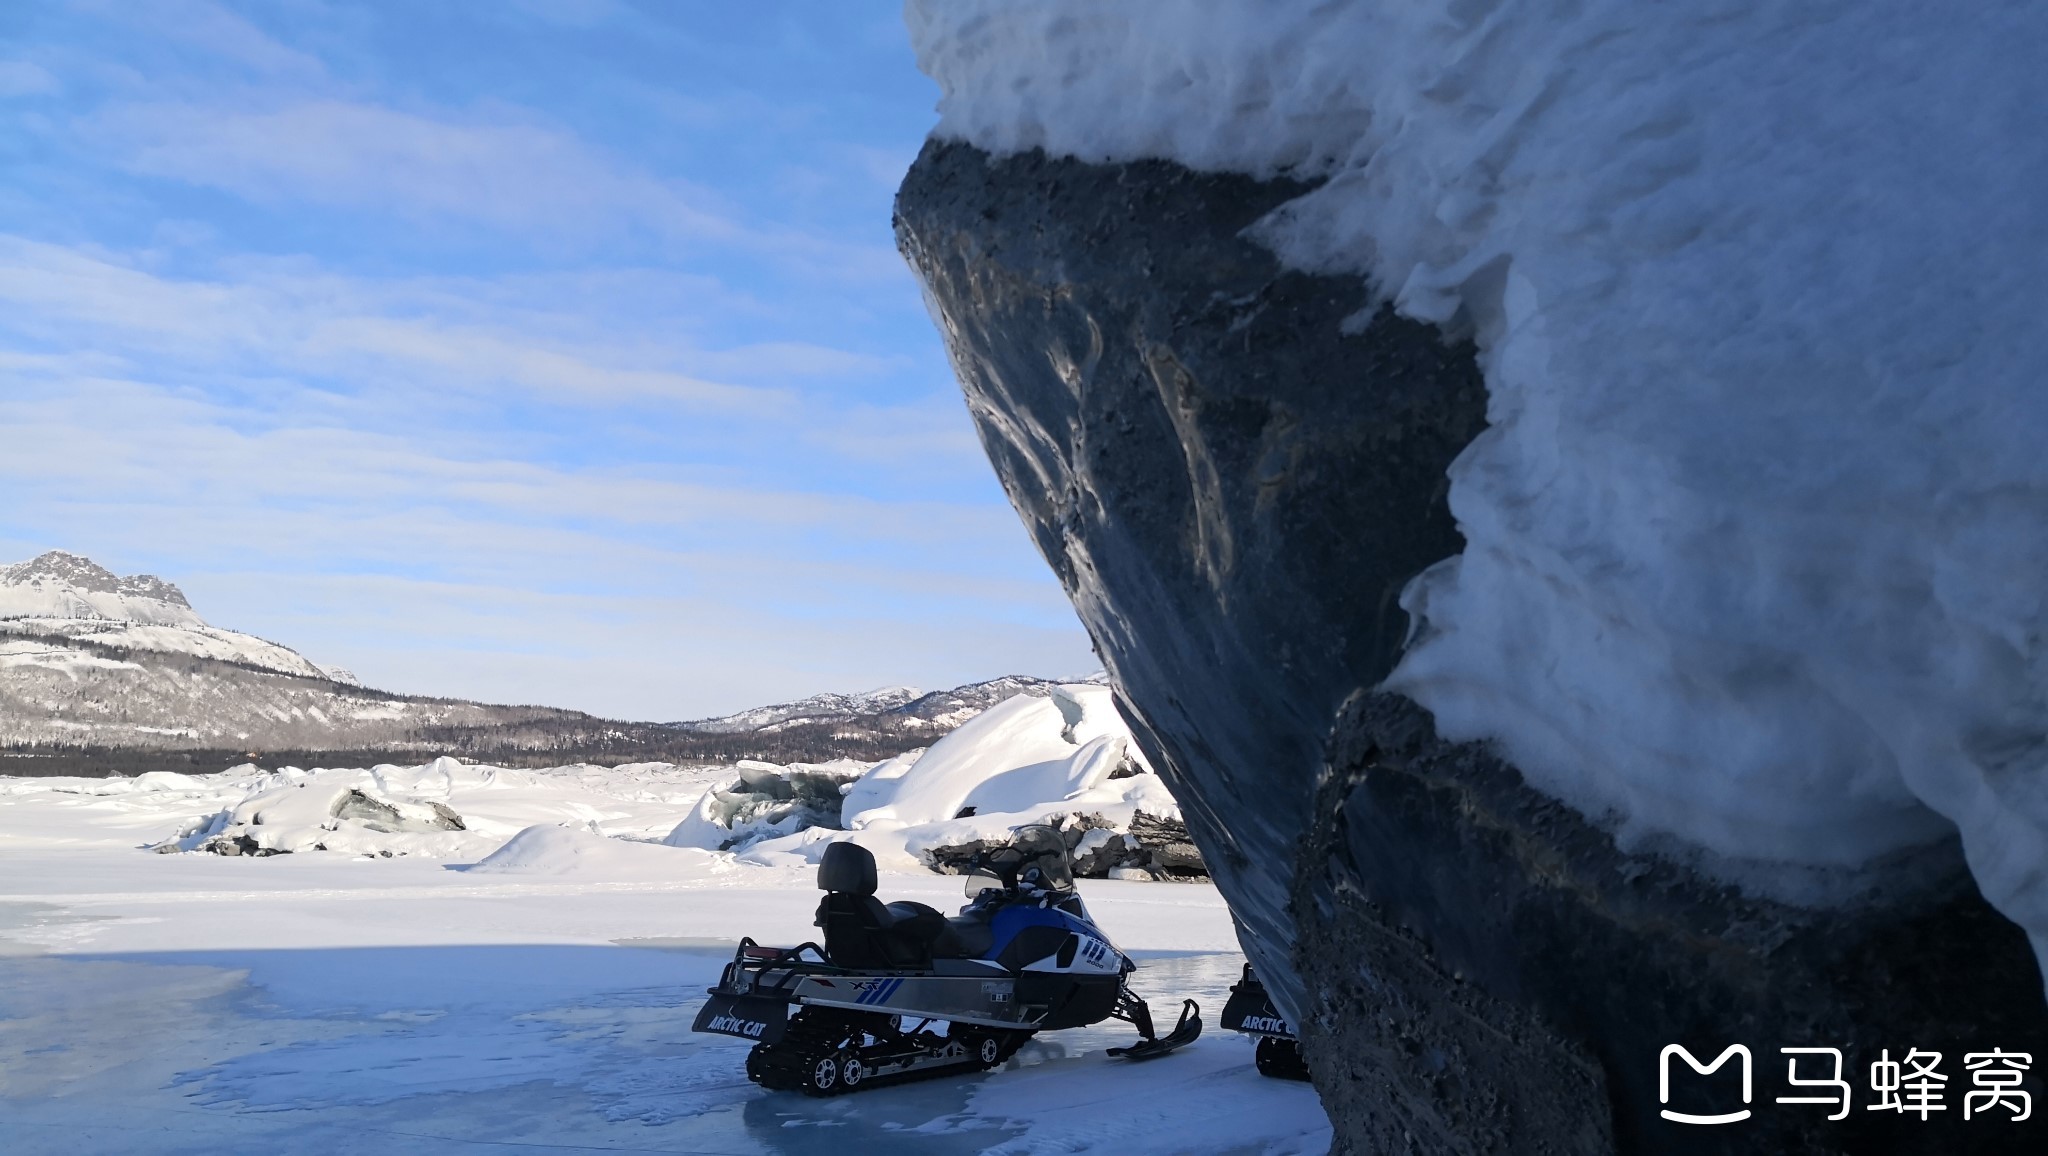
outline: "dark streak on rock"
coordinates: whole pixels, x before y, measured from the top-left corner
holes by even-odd
[[[1446,347],[1433,329],[1379,311],[1348,335],[1342,321],[1373,306],[1359,279],[1288,272],[1241,231],[1310,185],[1190,171],[1165,162],[1096,166],[1032,153],[998,160],[963,144],[929,144],[898,194],[897,240],[928,289],[984,445],[1015,506],[1091,632],[1142,748],[1180,800],[1196,842],[1245,925],[1245,938],[1284,1008],[1299,1004],[1287,907],[1294,846],[1304,831],[1329,721],[1347,695],[1384,677],[1398,654],[1407,625],[1395,599],[1411,575],[1462,548],[1445,501],[1444,468],[1484,424],[1485,397],[1470,344]]]

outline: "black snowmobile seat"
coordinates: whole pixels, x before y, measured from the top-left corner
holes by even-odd
[[[966,915],[944,918],[943,929],[933,942],[932,953],[936,958],[959,959],[982,958],[993,944],[993,929],[989,918],[984,913],[971,913]]]
[[[910,901],[884,905],[874,897],[878,879],[873,855],[865,848],[847,841],[828,844],[819,866],[818,885],[827,892],[819,906],[815,923],[824,930],[826,956],[837,966],[854,969],[875,968],[896,969],[929,967],[933,944],[947,928],[946,918],[930,906]]]

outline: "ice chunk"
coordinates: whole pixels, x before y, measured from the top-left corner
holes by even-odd
[[[1082,854],[1095,875],[1114,865],[1152,861],[1156,848],[1139,840],[1117,844],[1144,811],[1178,828],[1178,806],[1138,753],[1106,687],[1094,684],[1056,685],[1048,696],[1017,695],[996,705],[922,751],[913,751],[865,768],[852,764],[778,766],[746,761],[733,768],[738,780],[712,787],[664,840],[669,846],[732,851],[746,862],[782,866],[815,863],[831,841],[852,840],[870,849],[886,869],[951,868],[968,849],[1005,841],[1017,825],[1052,822],[1064,826],[1079,840],[1092,828],[1104,829]]]
[[[843,760],[828,764],[799,764],[784,766],[744,759],[736,765],[737,782],[707,790],[689,816],[676,826],[664,841],[671,846],[725,850],[791,834],[814,827],[840,828],[844,794],[865,774],[889,766],[888,762],[871,767]]]
[[[910,767],[887,779],[865,778],[846,796],[844,810],[848,829],[909,826],[956,818],[964,811],[1014,812],[1075,797],[1105,781],[1129,753],[1129,736],[1107,688],[1091,685],[1058,686],[1047,699],[1020,695],[995,706],[938,741]]]

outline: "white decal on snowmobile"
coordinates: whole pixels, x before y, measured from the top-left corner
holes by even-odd
[[[758,1038],[763,1034],[767,1025],[762,1021],[751,1021],[729,1014],[714,1016],[707,1027],[709,1031],[739,1035],[752,1038]]]
[[[1246,1016],[1238,1031],[1292,1035],[1290,1025],[1283,1019],[1273,1016]]]

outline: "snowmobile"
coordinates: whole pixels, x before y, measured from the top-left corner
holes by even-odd
[[[1011,844],[979,855],[967,875],[968,905],[952,918],[921,902],[880,903],[874,855],[854,842],[836,842],[826,847],[817,875],[823,898],[815,919],[824,940],[784,948],[744,939],[694,1023],[694,1031],[732,1035],[755,1043],[746,1060],[747,1076],[765,1087],[823,1096],[950,1073],[990,1069],[1005,1061],[1036,1032],[1084,1026],[1115,1018],[1134,1025],[1141,1039],[1108,1054],[1138,1061],[1165,1055],[1196,1039],[1202,1028],[1197,1002],[1186,999],[1176,1026],[1163,1036],[1155,1032],[1149,1008],[1127,985],[1136,965],[1101,932],[1074,890],[1065,839],[1052,827],[1028,826],[1017,830]]]
[[[1291,1025],[1278,1010],[1250,964],[1246,963],[1240,981],[1234,985],[1220,1017],[1221,1027],[1256,1036],[1255,1063],[1261,1075],[1282,1079],[1309,1080],[1310,1075]]]

